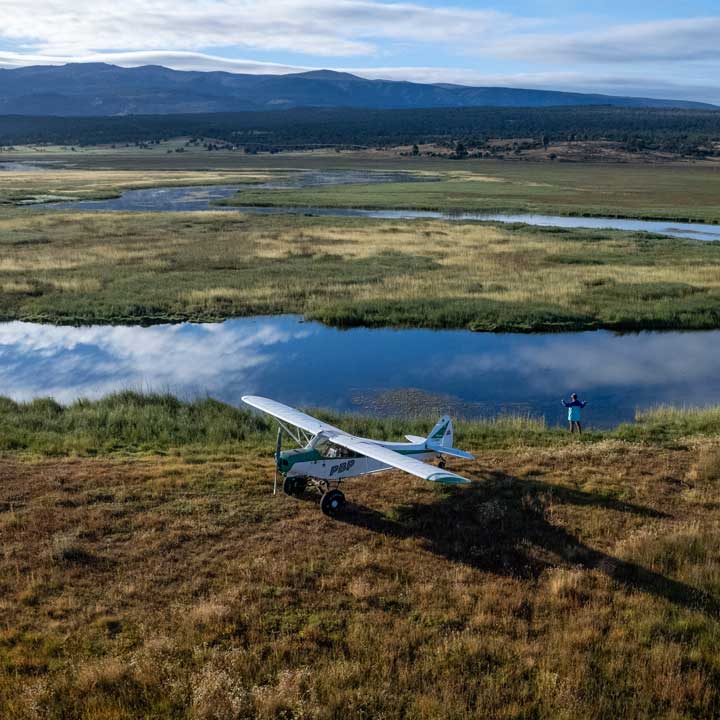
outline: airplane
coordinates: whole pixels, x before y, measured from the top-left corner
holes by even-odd
[[[339,486],[345,480],[394,468],[433,482],[458,484],[471,483],[468,479],[445,469],[444,455],[466,459],[474,459],[473,455],[453,447],[453,425],[449,416],[442,417],[426,438],[410,435],[405,436],[408,442],[385,442],[355,436],[286,405],[270,399],[257,396],[243,396],[242,401],[249,406],[273,417],[278,423],[275,457],[276,467],[273,494],[277,489],[278,471],[283,477],[283,491],[288,495],[297,497],[303,494],[309,484],[321,493],[320,508],[325,515],[332,516],[341,512],[347,502]],[[289,450],[282,450],[282,437],[284,431],[299,447]],[[422,460],[439,459],[438,466],[429,465]]]

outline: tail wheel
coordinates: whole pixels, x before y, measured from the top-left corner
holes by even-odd
[[[346,502],[344,494],[339,489],[333,489],[323,493],[320,503],[320,507],[323,513],[328,516],[333,516],[341,512],[345,506]]]
[[[446,463],[445,459],[441,457],[438,463],[438,467],[442,469],[445,469],[446,465]]]
[[[296,497],[302,495],[306,489],[307,479],[299,476],[293,476],[289,477],[286,477],[283,482],[283,490],[287,495]]]

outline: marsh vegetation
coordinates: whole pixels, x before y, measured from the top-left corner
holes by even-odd
[[[147,323],[187,320],[217,320],[233,316],[296,313],[337,326],[408,326],[503,331],[556,331],[605,327],[616,330],[691,328],[706,329],[720,326],[720,245],[615,231],[568,230],[427,221],[373,221],[361,218],[265,217],[230,213],[126,214],[41,213],[15,210],[0,216],[0,315],[4,318],[66,323]]]

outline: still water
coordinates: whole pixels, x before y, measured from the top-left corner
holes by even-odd
[[[64,210],[101,211],[160,211],[165,212],[222,210],[237,211],[234,207],[213,206],[213,202],[231,197],[242,189],[290,189],[359,184],[363,185],[396,182],[434,182],[436,178],[429,176],[420,176],[400,171],[334,170],[311,171],[292,172],[264,183],[150,188],[125,191],[120,197],[103,200],[70,201],[48,203],[31,200],[26,203],[37,207]]]
[[[35,206],[63,210],[104,211],[195,211],[220,210],[264,214],[303,214],[404,220],[417,219],[438,219],[462,221],[488,221],[568,228],[591,228],[642,231],[676,237],[707,241],[720,241],[720,225],[667,221],[653,221],[619,218],[606,218],[572,217],[530,214],[486,213],[451,213],[415,210],[372,210],[337,208],[291,207],[240,207],[214,206],[212,202],[232,197],[242,186],[236,185],[156,188],[126,191],[121,197],[106,200],[42,203]],[[394,172],[324,171],[297,174],[284,180],[251,186],[272,189],[287,187],[318,187],[324,185],[383,183],[388,182],[433,181],[433,177],[417,177]]]
[[[325,407],[377,414],[450,413],[456,416],[477,417],[513,412],[544,416],[551,425],[565,420],[560,398],[575,390],[589,400],[585,420],[594,427],[608,427],[632,418],[636,409],[667,403],[693,406],[720,402],[720,379],[716,359],[720,353],[720,332],[647,333],[619,336],[607,332],[537,335],[474,333],[463,331],[368,329],[337,330],[292,316],[233,319],[222,323],[160,325],[151,327],[113,326],[67,327],[18,322],[0,323],[0,394],[23,400],[46,395],[67,403],[79,397],[98,397],[118,389],[168,391],[184,397],[211,396],[237,405],[245,393],[266,395],[293,405]]]

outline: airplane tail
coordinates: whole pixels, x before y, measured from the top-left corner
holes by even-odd
[[[426,439],[427,442],[449,448],[453,447],[454,436],[452,420],[449,416],[443,416],[433,428]]]
[[[466,459],[474,459],[474,456],[466,452],[453,447],[454,439],[454,433],[452,421],[449,416],[443,416],[431,431],[425,442],[427,448],[443,454]]]

